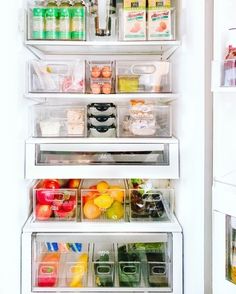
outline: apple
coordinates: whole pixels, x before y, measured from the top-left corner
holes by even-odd
[[[39,220],[46,220],[50,218],[52,214],[53,211],[52,210],[51,205],[42,205],[38,204],[37,206],[36,204],[36,219]]]
[[[75,189],[79,188],[80,182],[82,180],[78,179],[70,179],[68,183],[68,188],[77,188]]]
[[[52,204],[53,201],[55,196],[54,192],[50,190],[36,190],[36,195],[37,203],[42,204],[40,205],[45,205]]]
[[[59,210],[54,212],[56,217],[63,219],[70,218],[72,218],[74,215],[74,210],[67,212],[69,211],[65,211],[61,209]]]
[[[49,189],[58,189],[60,188],[60,184],[58,180],[56,179],[47,179],[43,181],[42,188]]]
[[[62,210],[67,211],[65,212],[69,212],[73,210],[75,205],[75,201],[72,201],[71,200],[63,202],[62,207],[61,205]]]

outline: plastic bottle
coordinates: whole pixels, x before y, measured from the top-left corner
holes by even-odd
[[[75,0],[74,3],[73,7],[71,11],[71,38],[74,40],[84,40],[86,39],[85,22],[86,24],[85,17],[85,6],[83,5],[81,0]]]
[[[46,5],[45,14],[45,38],[48,39],[58,39],[58,10],[57,1],[55,0],[48,0]]]
[[[71,7],[70,0],[62,0],[60,4],[59,13],[59,33],[58,35],[59,39],[64,40],[72,39],[71,38],[71,31],[70,27]]]
[[[45,9],[42,2],[37,3],[36,1],[35,6],[32,10],[32,38],[35,39],[44,39],[45,37],[45,25],[44,21],[45,13]]]

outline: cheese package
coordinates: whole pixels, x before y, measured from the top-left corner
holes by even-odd
[[[148,12],[148,16],[147,35],[148,33],[147,39],[150,40],[169,40],[173,39],[172,29],[171,22],[171,10],[169,9],[149,9]]]

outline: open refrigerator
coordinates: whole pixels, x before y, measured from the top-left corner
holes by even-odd
[[[108,1],[90,1],[95,4],[90,7],[80,5],[79,10],[84,12],[86,17],[80,15],[80,26],[85,25],[74,40],[70,31],[61,37],[61,32],[45,30],[45,21],[66,22],[66,17],[46,16],[47,9],[56,14],[69,12],[71,18],[73,7],[54,7],[46,8],[38,1],[35,7],[33,1],[25,4],[25,46],[35,55],[27,62],[25,97],[35,102],[30,109],[30,136],[25,145],[25,176],[27,180],[68,179],[81,179],[80,185],[75,194],[76,208],[72,217],[65,217],[53,212],[54,218],[46,221],[37,219],[37,188],[33,182],[30,193],[33,206],[33,213],[26,222],[22,232],[22,293],[81,292],[118,292],[183,293],[183,234],[181,226],[175,215],[175,188],[180,180],[180,144],[178,138],[174,137],[173,122],[177,122],[175,101],[179,99],[178,88],[173,81],[177,70],[175,56],[181,46],[176,28],[178,23],[179,1],[172,1],[170,8],[167,0],[162,2],[168,7],[158,7],[149,10],[146,6],[136,7],[138,2],[132,7],[124,7],[122,1],[109,1],[108,10],[103,5]],[[113,192],[125,195],[122,200],[123,214],[119,221],[108,220],[107,211],[95,220],[86,220],[82,194],[101,181],[106,182],[123,180],[124,186],[116,183]],[[154,182],[148,192],[160,195],[165,217],[150,217],[149,213],[157,202],[154,198],[144,202],[148,212],[145,217],[131,205],[134,193],[144,194],[142,188],[138,191],[130,185],[130,179],[148,179],[146,183]],[[132,10],[140,16],[143,33],[141,37],[134,32],[130,35],[125,32],[129,28],[128,17]],[[157,20],[160,26],[154,37],[150,37],[151,26],[147,20],[157,11],[164,20],[164,24]],[[93,181],[86,187],[82,187],[85,181]],[[109,14],[108,18],[103,16],[104,11]],[[98,30],[97,25],[102,26],[102,30]],[[91,14],[89,9],[96,9]],[[67,194],[69,188],[65,186]]]

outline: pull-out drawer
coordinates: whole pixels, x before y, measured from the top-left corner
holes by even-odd
[[[32,277],[22,281],[22,293],[27,294],[36,292],[53,293],[57,292],[69,293],[73,292],[80,293],[88,292],[92,293],[101,292],[130,293],[140,292],[165,293],[182,294],[182,233],[176,233],[101,233],[29,233],[24,232],[22,236],[23,254],[23,258],[22,269],[24,276]]]
[[[179,177],[179,166],[178,143],[177,139],[173,138],[169,139],[164,139],[136,141],[134,139],[120,140],[104,140],[76,139],[69,141],[64,139],[46,140],[32,139],[26,142],[26,178],[33,179],[42,178],[95,178],[100,175],[104,178],[129,178],[131,177],[144,178],[175,179]]]

